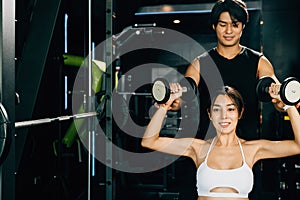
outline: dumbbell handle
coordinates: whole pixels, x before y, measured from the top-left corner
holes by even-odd
[[[183,93],[188,91],[187,87],[182,87],[182,91]],[[179,93],[176,91],[171,91],[171,93]]]

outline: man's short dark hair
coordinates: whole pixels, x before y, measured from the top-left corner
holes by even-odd
[[[224,12],[229,12],[230,15],[233,22],[237,22],[238,21],[245,25],[248,21],[249,19],[249,15],[247,9],[246,3],[241,0],[218,0],[212,9],[211,14],[211,23],[215,25],[216,26],[219,20],[220,14]]]

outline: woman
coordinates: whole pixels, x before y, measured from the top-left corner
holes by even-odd
[[[159,105],[150,122],[145,131],[142,141],[142,146],[151,149],[171,154],[190,157],[194,162],[197,168],[197,182],[198,200],[233,198],[243,200],[248,199],[248,195],[251,191],[253,186],[253,178],[252,167],[258,160],[270,158],[277,158],[300,154],[300,118],[298,110],[295,106],[286,106],[282,101],[279,105],[289,115],[294,135],[295,140],[271,141],[262,139],[258,140],[247,141],[238,137],[236,133],[236,128],[239,120],[242,116],[244,109],[244,103],[242,98],[238,91],[231,87],[226,86],[217,92],[208,110],[208,114],[216,132],[216,137],[206,140],[191,138],[176,138],[160,137],[159,135],[162,124],[167,111],[171,109],[171,105],[174,100],[182,95],[182,89],[180,85],[176,83],[170,84],[171,91],[176,91],[171,96],[167,103]],[[268,91],[273,98],[280,100],[279,91],[280,85],[276,84],[272,84]]]

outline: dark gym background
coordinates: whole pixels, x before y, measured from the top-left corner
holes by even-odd
[[[69,0],[3,0],[1,8],[1,51],[1,99],[9,115],[11,122],[68,115],[72,114],[71,106],[72,84],[80,66],[65,63],[66,55],[81,59],[88,55],[88,1],[82,0],[73,1]],[[116,199],[120,200],[131,199],[195,199],[195,169],[191,160],[183,157],[163,169],[148,173],[125,173],[108,169],[101,163],[96,161],[93,175],[88,174],[88,164],[89,154],[79,140],[75,139],[69,146],[62,142],[72,122],[70,119],[62,122],[54,122],[18,129],[12,128],[9,147],[0,171],[0,199],[6,200],[21,199],[79,199]],[[188,35],[208,49],[215,45],[215,37],[208,24],[209,11],[215,1],[211,0],[92,0],[92,41],[96,45],[105,40],[108,35],[116,35],[134,24],[150,24],[155,22],[157,26],[176,30]],[[290,76],[300,77],[300,27],[299,29],[300,17],[297,0],[260,0],[256,1],[248,0],[250,22],[246,29],[242,38],[242,43],[264,53],[273,64],[277,76],[281,81]],[[300,156],[281,159],[265,160],[259,163],[255,169],[256,178],[253,199],[272,199],[291,200],[300,198]],[[256,136],[269,139],[282,139],[292,137],[288,119],[283,114],[276,111],[270,103],[263,103],[261,107],[261,127]],[[132,67],[151,62],[158,62],[173,67],[182,73],[188,63],[168,53],[145,50],[124,55],[116,65],[120,65],[120,74],[124,73]],[[130,103],[130,114],[137,124],[146,125],[150,117],[144,114],[153,102],[150,95],[142,95],[133,97]],[[115,126],[112,133],[114,142],[124,149],[135,151],[146,151],[140,147],[138,139],[126,136]],[[178,113],[169,113],[168,120],[176,126]],[[172,6],[177,12],[158,12],[165,6]],[[130,81],[138,77],[126,77],[125,90],[129,89]],[[68,50],[65,49],[66,16],[68,16],[67,25]],[[176,130],[165,127],[164,134],[174,134]],[[149,73],[145,72],[145,79],[154,79],[148,75],[154,70],[149,68]],[[181,51],[187,55],[192,50],[187,47]],[[150,88],[144,87],[137,92],[148,92]],[[173,19],[181,19],[181,24],[173,24]],[[112,30],[107,26],[112,22]],[[107,2],[113,2],[109,8]],[[112,19],[106,19],[112,14]],[[104,86],[101,91],[106,91]]]

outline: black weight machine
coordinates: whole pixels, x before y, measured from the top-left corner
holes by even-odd
[[[154,68],[150,67],[139,77],[131,74],[126,74],[126,68],[124,64],[122,55],[126,53],[127,48],[131,49],[127,45],[135,45],[135,38],[145,38],[151,42],[151,37],[163,37],[164,33],[154,24],[136,24],[126,28],[120,33],[112,37],[115,50],[115,70],[119,72],[118,77],[119,77],[118,86],[115,93],[115,100],[118,102],[127,102],[128,108],[127,112],[136,124],[144,126],[149,122],[150,118],[147,113],[154,102],[152,97],[151,88],[152,83],[155,78],[151,73],[155,72],[157,69],[153,64]],[[170,191],[170,183],[175,177],[175,168],[174,164],[171,164],[163,169],[142,173],[128,173],[120,171],[116,173],[117,178],[116,180],[117,184],[116,188],[119,192],[116,198],[120,200],[130,198],[157,199],[178,199],[179,195],[178,191]],[[116,133],[115,142],[122,148],[133,152],[140,153],[147,152],[148,150],[142,148],[140,144],[140,139],[128,135],[121,130]],[[173,137],[179,129],[177,126],[180,120],[179,113],[175,112],[170,112],[166,118],[165,126],[163,128],[162,133]],[[163,155],[162,155],[157,162],[165,162],[169,158]],[[140,78],[144,80],[145,85],[139,85],[141,82]],[[133,168],[136,167],[133,163]],[[126,163],[126,157],[124,161]],[[121,155],[120,160],[122,161]]]

